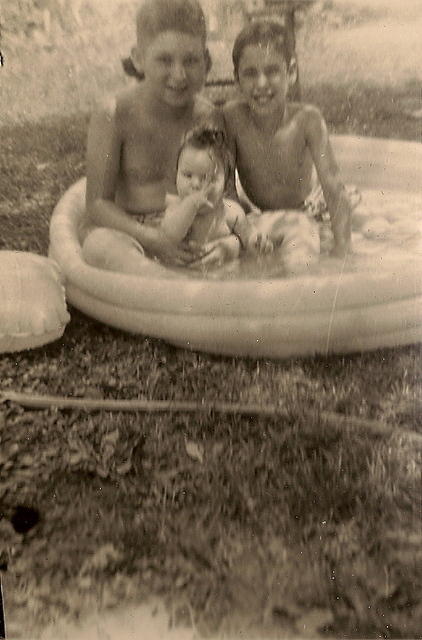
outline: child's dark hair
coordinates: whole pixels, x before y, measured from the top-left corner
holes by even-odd
[[[200,150],[210,151],[223,167],[225,178],[225,187],[227,187],[228,181],[231,174],[234,170],[234,163],[232,155],[228,147],[224,130],[213,125],[207,124],[201,124],[188,131],[185,136],[180,147],[177,159],[177,165],[178,167],[180,157],[184,149],[189,147]]]
[[[235,78],[238,79],[238,75],[240,60],[243,52],[246,47],[250,45],[272,45],[283,57],[288,67],[294,54],[291,48],[285,27],[281,22],[267,18],[253,21],[243,28],[236,38],[232,52],[232,56]]]
[[[138,10],[136,18],[137,36],[138,43],[154,37],[165,31],[174,31],[200,37],[204,46],[208,71],[211,66],[211,60],[206,46],[207,30],[205,17],[201,6],[197,0],[144,0]],[[124,70],[128,75],[143,79],[143,74],[138,71],[130,58],[125,58],[122,62]]]

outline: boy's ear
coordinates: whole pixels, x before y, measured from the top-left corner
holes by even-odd
[[[297,79],[298,75],[298,70],[297,63],[295,58],[291,58],[291,60],[288,69],[288,80],[289,86],[293,86],[295,83]]]
[[[136,70],[139,74],[143,75],[143,58],[141,50],[138,46],[134,46],[131,50],[131,60]]]

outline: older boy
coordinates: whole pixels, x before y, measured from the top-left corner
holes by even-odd
[[[137,14],[137,44],[132,51],[132,61],[143,81],[127,88],[93,115],[88,133],[86,202],[88,222],[94,229],[88,233],[83,246],[83,254],[87,262],[97,267],[130,273],[154,272],[154,263],[143,258],[143,250],[165,262],[190,263],[195,256],[184,247],[178,246],[168,239],[157,220],[157,213],[164,211],[166,192],[174,193],[178,150],[184,133],[196,123],[214,116],[214,107],[197,97],[204,84],[210,61],[206,45],[206,30],[204,14],[197,0],[144,0]],[[234,237],[224,240],[203,258],[206,263],[221,262],[224,252],[238,252],[238,240]]]
[[[288,102],[286,98],[289,85],[295,81],[296,65],[288,46],[284,27],[276,21],[259,20],[245,27],[237,37],[233,50],[234,74],[242,97],[227,104],[224,109],[227,132],[242,187],[253,205],[264,212],[272,212],[256,217],[257,227],[269,232],[274,244],[281,243],[280,254],[288,273],[297,273],[319,260],[319,229],[314,219],[306,213],[306,203],[312,191],[312,174],[315,167],[329,213],[334,239],[332,254],[342,258],[350,250],[351,236],[351,204],[341,179],[329,140],[326,124],[319,110],[311,105]]]

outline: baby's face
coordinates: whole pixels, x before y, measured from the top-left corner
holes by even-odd
[[[216,159],[212,158],[209,151],[204,149],[197,149],[187,146],[181,153],[179,159],[176,181],[176,185],[179,196],[183,198],[197,191],[203,190],[207,190],[207,199],[214,204],[221,200],[224,190],[224,173],[223,168],[219,166]]]

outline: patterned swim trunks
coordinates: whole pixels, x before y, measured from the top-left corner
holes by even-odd
[[[330,218],[328,208],[323,193],[321,185],[318,182],[304,202],[301,210],[305,212],[308,216],[313,218],[318,222],[324,222],[329,221]],[[361,194],[357,188],[353,185],[347,185],[345,188],[353,209],[357,207],[362,198]]]

